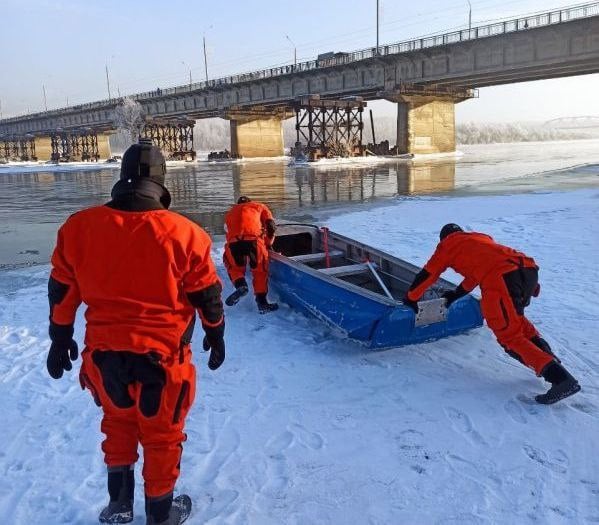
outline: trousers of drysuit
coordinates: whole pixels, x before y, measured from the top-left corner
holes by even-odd
[[[144,454],[143,473],[146,496],[157,497],[172,492],[179,476],[182,451],[182,444],[186,439],[183,429],[186,417],[195,397],[196,372],[191,360],[191,352],[187,346],[180,353],[182,360],[167,358],[160,354],[151,352],[143,354],[119,351],[85,349],[82,353],[82,364],[80,374],[81,385],[92,393],[95,401],[103,410],[101,429],[106,437],[102,444],[106,464],[111,467],[135,464],[138,459],[138,446],[142,445]]]
[[[264,239],[260,237],[254,239],[229,242],[225,245],[224,258],[224,264],[230,278],[233,283],[240,279],[245,277],[246,270],[248,263],[252,274],[253,289],[255,294],[268,293],[268,277],[269,259],[268,248]]]
[[[439,277],[447,268],[451,268],[465,277],[460,286],[468,293],[478,285],[482,291],[481,309],[488,326],[494,333],[500,345],[511,355],[535,371],[539,375],[543,369],[553,358],[535,345],[530,339],[539,334],[530,321],[524,315],[524,308],[529,304],[531,296],[537,293],[538,283],[538,267],[533,259],[514,249],[497,243],[488,235],[476,232],[460,232],[451,233],[439,243],[435,251],[413,283],[408,293],[408,298],[415,301],[419,299],[427,288],[435,283]]]
[[[493,332],[498,342],[509,355],[517,359],[540,375],[546,365],[553,361],[553,356],[543,351],[530,340],[540,334],[524,314],[524,308],[529,305],[530,299],[538,285],[538,270],[534,267],[529,268],[520,268],[504,273],[491,274],[485,278],[481,284],[481,309],[488,326]]]

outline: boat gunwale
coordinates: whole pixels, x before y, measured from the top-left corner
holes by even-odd
[[[272,258],[327,282],[341,287],[351,292],[356,293],[362,296],[376,301],[385,305],[394,307],[401,306],[409,308],[403,301],[396,299],[391,299],[382,294],[377,293],[341,279],[318,271],[319,270],[299,261],[296,261],[285,255],[271,250],[270,254]],[[420,271],[420,267],[381,250],[370,246],[356,240],[347,237],[343,235],[329,230],[328,235],[345,243],[365,249],[371,253],[389,261],[394,264],[403,267],[412,272],[416,275]],[[315,229],[320,233],[321,231],[319,226],[311,224],[288,223],[290,224],[281,223],[277,226],[283,227],[287,226],[294,227],[303,226],[307,228]],[[453,289],[456,285],[440,277],[435,284],[440,283],[449,290]],[[418,301],[423,303],[431,300],[438,300],[438,298],[433,298]]]

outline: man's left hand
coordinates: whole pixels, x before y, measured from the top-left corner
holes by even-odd
[[[402,300],[403,303],[410,308],[417,314],[419,309],[418,302],[416,301],[411,300],[407,295],[405,295]]]

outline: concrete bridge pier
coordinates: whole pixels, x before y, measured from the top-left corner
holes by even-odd
[[[224,118],[230,121],[231,143],[231,154],[235,157],[276,157],[284,155],[284,147],[282,121],[295,115],[292,111],[285,108],[268,108],[260,107],[242,108],[233,106],[224,112]]]
[[[397,103],[397,154],[420,154],[454,152],[456,147],[455,130],[455,104],[478,95],[475,90],[459,90],[444,88],[437,88],[433,86],[401,85],[398,89],[384,94],[384,98]]]

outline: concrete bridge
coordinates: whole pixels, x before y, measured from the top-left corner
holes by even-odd
[[[233,152],[243,156],[266,156],[283,154],[281,121],[291,116],[290,110],[302,107],[298,100],[313,98],[347,100],[353,96],[365,100],[386,99],[398,103],[398,152],[422,153],[453,151],[455,147],[454,104],[476,95],[475,88],[510,83],[594,73],[599,72],[599,2],[596,2],[473,28],[349,53],[336,53],[331,57],[212,80],[204,82],[138,94],[131,97],[141,105],[147,118],[173,118],[198,119],[219,116],[231,120]],[[115,128],[117,108],[124,99],[112,99],[0,120],[0,136],[21,137],[34,134],[36,143],[57,130],[93,129],[101,133]]]

